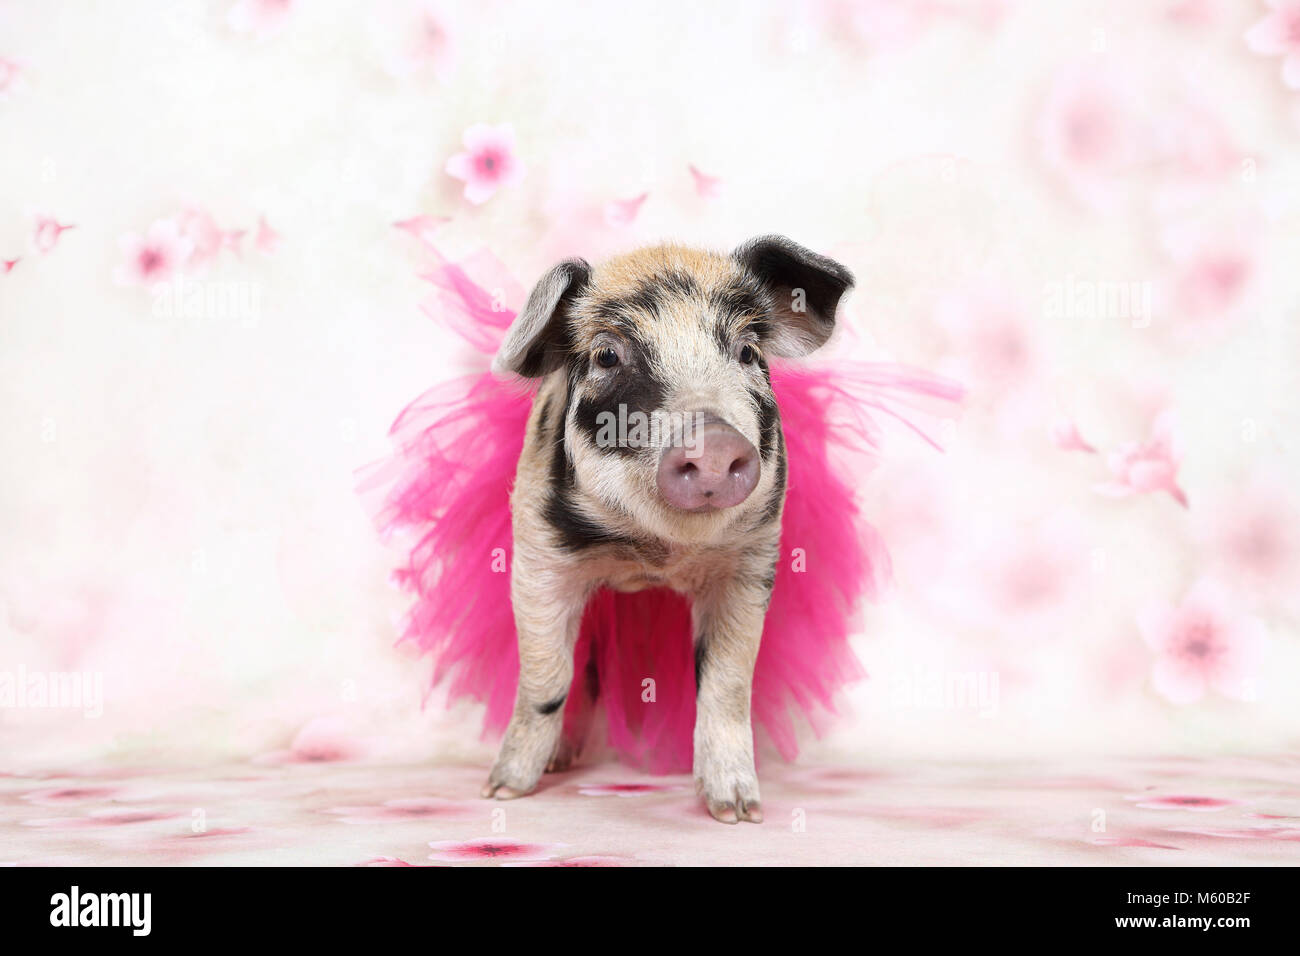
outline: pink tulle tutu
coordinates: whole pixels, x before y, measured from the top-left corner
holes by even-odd
[[[524,384],[495,378],[485,368],[515,313],[493,309],[493,296],[460,266],[439,257],[427,277],[438,291],[428,311],[448,323],[483,356],[483,371],[437,386],[406,407],[391,428],[394,455],[362,471],[359,491],[374,498],[375,519],[383,534],[404,533],[412,540],[408,559],[395,573],[396,582],[416,598],[400,635],[434,657],[433,685],[446,681],[449,700],[471,697],[485,704],[484,732],[503,732],[513,711],[519,660],[510,597],[511,520],[508,501],[533,396]],[[933,376],[890,363],[772,363],[771,382],[779,404],[788,454],[788,493],[782,524],[782,551],[753,681],[752,709],[756,735],[768,739],[786,760],[795,757],[800,721],[820,732],[841,687],[866,675],[848,644],[859,600],[876,596],[890,576],[889,558],[879,534],[861,515],[853,490],[878,456],[880,416],[900,421],[930,441],[904,414],[908,408],[957,402],[960,388]],[[669,590],[598,593],[587,608],[575,652],[575,682],[565,707],[565,734],[575,744],[603,722],[604,740],[629,761],[658,772],[690,769],[695,711],[694,666],[688,602]],[[644,702],[646,677],[654,680],[654,704]]]

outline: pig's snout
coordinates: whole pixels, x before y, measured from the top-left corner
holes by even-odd
[[[686,511],[702,511],[732,507],[746,500],[758,482],[760,469],[757,449],[730,424],[715,419],[695,429],[691,440],[668,447],[661,456],[657,476],[657,484],[661,497],[672,507]]]

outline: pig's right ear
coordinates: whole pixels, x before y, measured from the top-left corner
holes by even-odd
[[[570,259],[562,262],[550,270],[533,288],[523,308],[513,321],[492,363],[492,369],[499,374],[512,373],[528,378],[541,377],[561,365],[568,350],[568,337],[565,320],[570,303],[587,285],[590,275],[590,265],[583,259]]]
[[[804,356],[819,348],[829,339],[834,327],[838,304],[843,294],[855,284],[852,274],[838,262],[816,253],[782,236],[771,235],[753,239],[736,249],[732,256],[774,294],[774,321],[763,345],[769,354],[785,357]]]

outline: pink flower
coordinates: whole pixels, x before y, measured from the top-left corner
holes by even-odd
[[[611,226],[626,226],[631,224],[636,218],[642,205],[648,196],[648,191],[630,200],[617,200],[608,202],[604,207],[604,214],[605,222]]]
[[[413,32],[411,47],[411,56],[416,63],[429,63],[444,73],[451,66],[452,44],[444,23],[430,7],[420,11],[416,28]]]
[[[217,256],[224,244],[224,235],[211,215],[206,210],[196,207],[191,207],[184,210],[177,219],[177,225],[182,235],[191,243],[192,251],[187,264],[196,267],[204,265]]]
[[[103,800],[116,797],[118,791],[114,788],[99,786],[79,786],[75,787],[56,787],[34,790],[21,794],[21,800],[44,805],[58,805],[66,803],[93,800]]]
[[[88,815],[77,817],[35,818],[21,821],[23,826],[47,829],[77,829],[110,827],[153,822],[174,819],[182,815],[178,812],[146,809],[120,808],[108,808],[91,811]]]
[[[346,732],[341,721],[326,716],[309,721],[297,734],[290,746],[290,751],[296,760],[307,762],[337,761],[350,759],[358,755],[359,748],[356,743]]]
[[[142,285],[150,286],[167,281],[187,263],[193,250],[193,241],[183,235],[176,220],[158,220],[152,224],[144,237],[131,232],[123,236],[120,243],[126,255],[126,262],[115,270],[114,277],[118,284],[127,286]]]
[[[1242,221],[1165,227],[1161,235],[1161,245],[1174,266],[1169,285],[1173,311],[1194,319],[1209,318],[1232,312],[1245,299],[1256,269],[1257,224]]]
[[[177,219],[178,225],[182,232],[193,243],[193,251],[187,266],[200,266],[205,265],[217,257],[222,250],[230,250],[238,256],[240,252],[240,245],[247,231],[242,229],[224,230],[219,227],[214,218],[205,208],[195,206],[185,208]]]
[[[0,58],[0,101],[6,100],[11,92],[15,91],[19,86],[19,82],[21,71],[19,64],[8,59]]]
[[[707,175],[693,165],[689,165],[688,168],[693,178],[697,195],[705,199],[714,199],[721,195],[722,179]]]
[[[1283,597],[1294,595],[1296,581],[1300,579],[1300,517],[1284,477],[1268,473],[1261,473],[1234,487],[1229,499],[1211,512],[1206,519],[1210,526],[1205,537],[1214,554],[1234,581],[1259,591]]]
[[[358,867],[371,867],[378,868],[391,867],[395,868],[412,867],[417,866],[395,857],[387,856],[381,856],[364,861],[354,865]]]
[[[1176,482],[1181,456],[1174,432],[1172,414],[1166,411],[1154,420],[1150,439],[1145,442],[1130,442],[1108,455],[1108,463],[1114,476],[1111,481],[1097,486],[1098,492],[1117,497],[1156,491],[1167,491],[1183,508],[1188,506],[1186,495]]]
[[[281,241],[281,235],[269,226],[264,216],[259,216],[257,229],[254,240],[254,245],[258,252],[264,255],[270,255],[277,251]]]
[[[1179,296],[1186,304],[1189,312],[1210,312],[1224,310],[1236,299],[1251,273],[1251,261],[1236,251],[1219,251],[1205,255],[1192,262],[1179,281]]]
[[[1042,634],[1060,632],[1062,615],[1068,615],[1087,579],[1087,534],[1079,516],[1063,510],[1025,520],[1005,512],[996,519],[967,522],[962,527],[963,545],[949,558],[952,578],[936,592],[935,606],[963,619],[968,626],[993,629],[1013,639],[1025,640]],[[1002,680],[1008,680],[1007,669],[1003,669]]]
[[[1156,796],[1142,794],[1126,797],[1140,808],[1158,810],[1184,810],[1200,812],[1214,812],[1233,806],[1239,806],[1241,801],[1195,795],[1174,795]]]
[[[505,867],[522,867],[527,868],[544,867],[578,868],[591,867],[622,867],[627,865],[627,861],[621,858],[606,856],[588,856],[584,857],[573,857],[557,860],[508,862],[501,865]]]
[[[20,256],[19,258],[0,260],[0,265],[3,265],[4,273],[7,274],[12,271],[18,262],[22,260]]]
[[[1080,451],[1088,453],[1096,453],[1096,448],[1084,440],[1080,434],[1076,425],[1072,420],[1062,417],[1053,422],[1050,428],[1050,438],[1059,449],[1070,451]]]
[[[1262,643],[1258,623],[1243,615],[1229,603],[1221,589],[1204,579],[1194,587],[1177,607],[1162,603],[1154,603],[1140,611],[1138,624],[1143,640],[1155,654],[1151,678],[1157,692],[1173,703],[1184,704],[1199,701],[1210,687],[1231,699],[1248,700],[1253,696],[1253,681]]]
[[[551,859],[563,848],[564,844],[530,844],[498,839],[480,839],[465,842],[453,841],[435,841],[428,844],[435,852],[429,855],[429,859],[442,862],[472,862],[498,860],[537,861]]]
[[[449,175],[466,183],[464,194],[466,199],[476,205],[481,205],[494,195],[499,188],[516,184],[523,178],[526,169],[514,154],[515,142],[513,128],[509,123],[496,126],[477,124],[468,129],[463,136],[465,151],[454,155],[448,160],[445,169]]]
[[[989,570],[989,582],[994,600],[1009,614],[1028,613],[1045,609],[1058,610],[1061,606],[1072,576],[1078,570],[1069,560],[1075,556],[1067,551],[1063,553],[1057,542],[1051,539],[1041,540],[1035,535],[1034,539],[1026,541],[1002,554],[1002,561]]]
[[[458,813],[463,805],[450,801],[433,798],[418,797],[393,799],[376,806],[346,806],[330,808],[323,812],[339,816],[342,822],[352,824],[366,824],[408,821]]]
[[[1173,0],[1165,10],[1165,15],[1170,21],[1184,26],[1193,27],[1209,26],[1216,22],[1223,13],[1224,0]]]
[[[1133,93],[1112,73],[1098,70],[1091,63],[1068,69],[1059,76],[1048,95],[1039,119],[1039,135],[1044,161],[1079,199],[1094,206],[1111,205],[1118,175],[1133,165],[1139,138],[1128,105]]]
[[[255,757],[252,762],[263,765],[274,765],[290,763],[315,763],[348,761],[361,757],[366,746],[349,734],[341,720],[329,716],[313,718],[306,723],[294,738],[287,750],[274,751]]]
[[[57,242],[63,231],[76,228],[76,226],[60,224],[53,216],[37,215],[33,238],[33,243],[38,252],[43,254],[51,251]]]
[[[1284,56],[1282,74],[1284,83],[1291,89],[1300,90],[1300,0],[1264,0],[1272,12],[1251,27],[1245,36],[1246,44],[1252,52],[1265,56]]]
[[[294,6],[295,0],[240,0],[230,10],[227,20],[229,27],[237,32],[254,33],[259,40],[264,40],[283,30],[287,23]]]
[[[384,51],[385,68],[393,77],[403,77],[430,71],[440,80],[446,82],[455,67],[456,55],[455,44],[446,20],[432,5],[421,3],[415,11],[406,11],[404,23],[391,26],[381,41]]]
[[[970,385],[973,396],[986,399],[1004,395],[1029,382],[1039,365],[1038,350],[1022,305],[1002,287],[990,281],[981,282],[947,292],[939,297],[934,307],[934,322],[948,335],[950,356],[944,370],[953,377]],[[1002,402],[1002,411],[1011,407]]]

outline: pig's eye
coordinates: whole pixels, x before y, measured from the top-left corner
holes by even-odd
[[[758,356],[757,350],[753,345],[745,344],[740,350],[738,354],[738,360],[743,364],[751,364],[757,360]]]
[[[598,350],[595,354],[595,361],[601,367],[606,369],[616,367],[619,363],[619,358],[617,352],[612,348],[606,347]]]

